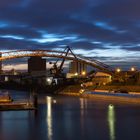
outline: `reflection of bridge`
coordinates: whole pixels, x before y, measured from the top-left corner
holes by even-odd
[[[68,60],[73,60],[79,62],[81,62],[96,68],[98,69],[109,73],[112,74],[112,69],[107,65],[94,59],[90,59],[85,57],[74,54],[70,48],[68,46],[64,51],[48,50],[19,50],[15,51],[3,52],[1,54],[0,61],[4,61],[10,59],[26,57],[36,56],[43,57],[47,57],[60,58]]]

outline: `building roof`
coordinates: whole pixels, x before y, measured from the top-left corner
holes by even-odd
[[[110,74],[103,72],[96,72],[95,76],[112,76]]]

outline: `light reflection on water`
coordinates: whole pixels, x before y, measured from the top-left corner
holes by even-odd
[[[81,119],[80,118],[81,122],[81,130],[83,134],[84,126],[84,116],[85,104],[85,100],[82,98],[80,98],[80,111],[81,117],[80,115]]]
[[[115,140],[115,109],[114,105],[108,105],[108,118],[107,116],[108,120],[109,132],[110,136],[110,140]]]
[[[46,98],[47,112],[47,117],[46,115],[47,119],[46,117],[47,124],[48,134],[48,140],[52,140],[52,134],[53,136],[52,129],[52,97],[47,96]]]
[[[87,98],[83,98],[60,96],[54,97],[52,96],[40,95],[39,98],[38,112],[36,116],[33,111],[0,111],[0,140],[94,140],[125,140],[123,139],[132,140],[137,140],[140,136],[139,130],[140,130],[140,106],[122,105],[113,104],[112,106],[108,105],[109,103],[102,102],[93,100]],[[22,98],[24,97],[28,97],[28,93],[18,92],[12,92],[11,95],[16,99]],[[131,128],[133,125],[133,129],[129,131],[128,128]]]

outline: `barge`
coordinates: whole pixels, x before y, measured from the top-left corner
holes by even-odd
[[[36,109],[33,104],[28,103],[24,102],[19,102],[21,103],[16,102],[13,102],[9,103],[0,103],[0,111],[5,110],[35,110]]]
[[[34,108],[34,104],[30,102],[26,101],[15,101],[8,95],[0,95],[0,111],[5,110],[33,110],[37,108],[35,106]]]

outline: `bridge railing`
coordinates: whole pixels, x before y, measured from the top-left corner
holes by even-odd
[[[18,51],[4,52],[3,51],[1,58],[0,56],[0,61],[3,61],[9,59],[23,57],[37,56],[46,57],[50,57],[63,58],[71,60],[73,60],[85,63],[104,71],[111,72],[112,70],[112,68],[105,64],[101,62],[94,59],[88,58],[80,55],[76,55],[72,53],[68,53],[66,57],[66,52],[53,50],[16,50]]]
[[[109,71],[114,71],[112,70],[114,69],[109,66],[99,61],[92,58],[85,57],[80,55],[77,55],[77,58],[92,64],[95,65],[96,65],[105,69]]]

